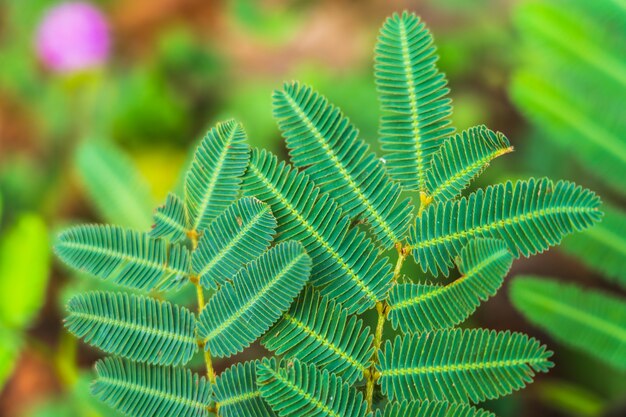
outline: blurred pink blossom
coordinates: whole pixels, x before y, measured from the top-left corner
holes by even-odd
[[[38,56],[48,68],[61,72],[74,72],[98,66],[107,60],[110,49],[110,36],[107,20],[103,13],[93,5],[85,2],[66,2],[49,9],[39,26],[36,39],[36,44]]]

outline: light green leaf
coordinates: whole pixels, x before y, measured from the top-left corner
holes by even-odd
[[[377,367],[380,373],[380,382],[383,394],[394,400],[421,400],[463,402],[478,402],[503,396],[522,388],[529,383],[536,372],[547,372],[552,365],[549,359],[552,354],[538,341],[520,333],[500,332],[482,329],[465,330],[453,329],[419,334],[396,338],[393,344],[388,339],[383,351],[379,352],[379,363]]]
[[[33,214],[24,214],[19,216],[15,224],[7,230],[0,242],[0,292],[3,296],[0,306],[0,322],[7,326],[15,328],[21,328],[28,325],[34,318],[45,301],[45,297],[50,271],[50,245],[47,227],[41,218]]]
[[[219,413],[220,417],[275,417],[274,413],[261,397],[261,392],[257,384],[257,368],[261,362],[258,360],[235,364],[220,374],[217,378],[214,388],[214,397],[219,409]],[[268,361],[275,366],[275,358]]]
[[[177,367],[164,367],[137,363],[117,358],[106,358],[96,363],[97,378],[92,386],[92,393],[113,408],[131,417],[168,417],[172,416],[183,417],[209,417],[208,408],[210,404],[211,386],[206,380],[186,369]]]
[[[360,417],[371,416],[371,413],[367,412],[367,406],[362,394],[348,384],[343,383],[342,379],[330,373],[326,370],[320,371],[313,365],[306,365],[295,358],[287,364],[283,362],[277,365],[267,360],[260,363],[257,368],[257,383],[263,397],[280,417],[296,415],[307,416],[332,417]]]
[[[151,223],[150,217],[153,207],[153,200],[147,184],[129,158],[111,144],[102,142],[86,141],[79,146],[76,155],[76,164],[80,178],[91,201],[106,221],[140,230],[148,230]]]
[[[204,341],[206,350],[216,357],[228,357],[243,350],[269,329],[288,308],[308,280],[312,262],[300,243],[293,241],[279,244],[239,271],[231,282],[226,282],[207,303],[198,318],[198,336]]]
[[[217,288],[229,280],[246,264],[258,257],[269,247],[276,228],[276,222],[268,205],[254,198],[242,198],[232,205],[216,219],[212,222],[202,235],[197,250],[193,251],[192,260],[194,272],[200,277],[201,284],[207,288]]]
[[[395,14],[386,21],[381,29],[375,51],[375,69],[376,83],[383,113],[380,125],[380,139],[389,174],[407,190],[426,191],[426,174],[433,155],[446,137],[454,133],[454,129],[450,125],[450,118],[452,111],[451,101],[447,96],[449,91],[445,77],[436,67],[437,56],[431,33],[414,13],[405,12],[401,15]]]
[[[526,276],[517,278],[511,284],[510,295],[514,306],[534,324],[544,329],[556,339],[565,344],[571,346],[621,370],[626,370],[626,300],[599,291],[585,290],[576,285],[560,283],[545,278]]]
[[[325,97],[316,92],[310,87],[295,82],[284,86],[283,90],[274,92],[274,115],[285,138],[287,147],[290,151],[291,161],[295,166],[304,170],[322,191],[330,194],[341,206],[346,216],[353,218],[361,217],[371,225],[381,245],[387,249],[403,239],[409,225],[412,207],[408,198],[398,204],[401,188],[389,178],[380,160],[371,152],[363,140],[359,139],[357,130],[338,108],[329,103]]]
[[[513,256],[509,251],[504,241],[493,239],[477,239],[472,241],[461,250],[458,266],[462,276],[446,286],[430,284],[410,284],[396,285],[389,294],[389,318],[394,329],[399,327],[405,333],[415,333],[434,330],[456,326],[465,320],[474,312],[481,302],[494,295],[501,285],[513,261]]]
[[[175,365],[187,363],[198,347],[195,332],[195,315],[185,308],[151,298],[120,293],[104,292],[91,292],[73,297],[67,305],[68,315],[65,321],[65,326],[69,331],[89,344],[109,353],[136,361],[160,365]]]
[[[190,223],[193,230],[201,232],[224,210],[235,201],[240,188],[241,178],[246,168],[249,157],[249,151],[246,141],[246,135],[241,125],[232,119],[218,124],[207,133],[197,150],[185,180],[185,205]]]
[[[428,271],[435,275],[440,272],[447,276],[454,257],[458,255],[463,246],[476,237],[504,239],[514,256],[529,256],[545,250],[559,243],[563,237],[576,231],[582,231],[600,220],[602,213],[599,208],[601,201],[593,192],[566,181],[553,182],[545,178],[505,183],[487,187],[458,200],[429,206],[416,221],[416,226],[412,229],[409,242],[415,259],[420,265],[423,271]]]
[[[146,290],[178,288],[184,284],[189,276],[191,265],[189,251],[183,246],[168,243],[161,239],[151,239],[148,234],[122,228],[117,226],[99,225],[82,225],[69,228],[59,235],[55,248],[58,257],[69,266],[104,279],[110,279],[117,284],[133,288]]]

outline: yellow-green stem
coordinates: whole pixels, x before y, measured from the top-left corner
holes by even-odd
[[[384,330],[384,326],[389,310],[389,306],[386,301],[378,301],[376,307],[378,317],[373,344],[374,349],[371,366],[365,374],[367,378],[366,387],[366,393],[365,397],[368,405],[368,411],[372,411],[373,401],[373,394],[376,382],[380,376],[376,368],[378,361],[378,353],[381,348],[382,344]],[[392,282],[392,286],[396,284],[401,273],[402,266],[409,252],[408,247],[403,247],[401,243],[397,243],[396,248],[398,252],[398,258],[394,270]]]
[[[200,346],[204,353],[204,360],[206,365],[207,377],[211,383],[215,383],[216,379],[216,373],[213,366],[212,357],[209,348],[201,342]],[[192,283],[196,286],[197,301],[198,307],[198,315],[200,315],[205,306],[204,291],[199,281],[199,277],[195,276],[191,276],[190,279]],[[188,232],[188,238],[190,238],[192,246],[192,251],[197,250],[199,235],[195,230]]]

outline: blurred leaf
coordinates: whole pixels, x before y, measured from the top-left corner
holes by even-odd
[[[626,370],[626,300],[598,291],[584,290],[577,285],[560,283],[547,278],[528,276],[514,278],[510,288],[510,296],[513,304],[529,321],[545,330],[560,342],[586,353],[618,369]]]
[[[593,417],[601,415],[606,407],[602,399],[592,392],[582,387],[563,381],[554,380],[542,382],[536,387],[540,398],[551,407],[568,415],[584,417]]]
[[[152,211],[154,207],[153,200],[146,182],[139,173],[131,160],[112,145],[101,142],[85,141],[77,150],[76,163],[81,180],[91,201],[106,221],[110,223],[126,226],[139,230],[146,230],[150,228]]]
[[[116,140],[126,143],[138,143],[142,144],[158,142],[179,142],[189,134],[188,129],[189,121],[183,100],[173,92],[166,82],[162,73],[153,68],[138,67],[134,69],[131,73],[117,78],[114,86],[116,93],[112,100],[112,105],[115,110],[112,119],[112,133]]]
[[[38,216],[31,214],[24,214],[19,217],[15,225],[9,229],[0,243],[0,293],[2,297],[0,304],[0,322],[10,327],[20,328],[28,325],[43,304],[49,275],[49,266],[50,245],[47,228],[43,220]]]
[[[0,324],[0,339],[3,343],[0,343],[0,392],[11,374],[17,361],[21,343],[20,339],[16,333]]]
[[[602,209],[605,213],[603,220],[585,232],[573,235],[565,239],[562,247],[564,251],[576,256],[587,265],[600,272],[607,278],[616,282],[626,288],[626,213],[605,204]]]
[[[626,194],[626,187],[623,179],[626,174],[626,120],[623,116],[623,98],[626,94],[626,56],[622,47],[626,42],[626,8],[610,2],[597,2],[561,0],[535,1],[521,2],[515,14],[515,20],[526,45],[524,52],[528,62],[514,75],[511,91],[514,100],[521,109],[533,122],[547,133],[546,137],[556,142],[563,153],[576,159],[588,167],[589,172],[600,177],[615,189]]]

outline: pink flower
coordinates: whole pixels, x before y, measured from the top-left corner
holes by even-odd
[[[110,38],[108,25],[105,17],[101,11],[91,4],[82,2],[67,2],[51,8],[44,17],[38,29],[36,44],[38,56],[48,68],[60,72],[73,72],[95,67],[100,65],[107,60],[110,48]]]

